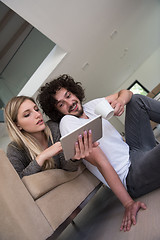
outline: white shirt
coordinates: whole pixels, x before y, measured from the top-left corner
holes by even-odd
[[[126,187],[126,176],[127,176],[130,164],[129,155],[129,147],[123,140],[121,136],[117,130],[111,125],[109,121],[102,119],[103,137],[97,141],[101,144],[99,146],[103,151],[107,157],[113,167],[119,176],[120,179],[125,187]],[[91,101],[83,105],[83,108],[85,113],[89,118],[90,119],[79,118],[71,115],[67,115],[63,117],[60,123],[60,127],[61,135],[63,136],[84,124],[97,116],[94,112],[95,107],[102,99],[103,98],[99,98]],[[90,171],[105,184],[108,186],[108,185],[101,174],[97,168],[88,162],[84,160],[83,162],[89,170]]]

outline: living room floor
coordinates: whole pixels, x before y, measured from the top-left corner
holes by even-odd
[[[124,208],[120,202],[112,192],[112,191],[105,186],[102,186],[96,194],[84,208],[77,216],[74,220],[75,225],[71,224],[64,230],[57,240],[107,240],[133,240],[137,239],[148,240],[160,240],[160,229],[159,225],[160,219],[160,201],[159,203],[160,195],[160,188],[137,199],[143,202],[147,205],[147,210],[139,210],[137,217],[137,224],[131,227],[131,230],[128,232],[124,232],[119,230],[123,216],[124,212]]]
[[[114,208],[114,207],[122,210],[122,217],[123,215],[123,207],[120,207],[121,204],[112,192],[111,190],[104,186],[102,186],[98,192],[96,194],[77,216],[74,220],[74,224],[70,224],[57,239],[58,240],[96,240],[111,239],[108,235],[108,231],[106,227],[108,224],[108,218],[110,214],[110,209]],[[119,229],[121,222],[122,221],[119,221],[119,225],[117,230],[121,233]]]

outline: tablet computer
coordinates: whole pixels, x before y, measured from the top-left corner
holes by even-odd
[[[80,127],[69,133],[60,138],[60,139],[62,146],[64,155],[66,160],[68,160],[74,157],[75,153],[75,142],[77,141],[78,137],[80,134],[83,135],[83,133],[85,130],[87,131],[91,129],[92,131],[92,137],[93,143],[102,137],[102,118],[100,115],[98,116],[86,123]]]

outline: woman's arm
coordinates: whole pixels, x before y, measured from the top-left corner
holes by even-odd
[[[54,157],[54,158],[57,168],[59,168],[63,169],[67,171],[75,171],[79,168],[78,167],[82,161],[75,161],[71,159],[66,161],[64,156],[63,152],[60,152],[59,154]],[[60,137],[61,137],[58,123],[54,122],[50,120],[47,123],[47,124],[49,127],[51,131],[54,143],[58,142],[60,141]]]
[[[17,145],[13,142],[9,144],[7,150],[7,156],[13,166],[17,172],[21,179],[23,176],[27,176],[41,171],[42,168],[38,164],[35,159],[32,160],[28,152],[23,149],[24,150],[19,149]]]
[[[39,154],[36,158],[36,160],[39,165],[40,166],[42,167],[44,165],[45,161],[53,157],[58,154],[62,151],[62,147],[60,142],[57,142],[55,143],[49,147],[47,148]]]

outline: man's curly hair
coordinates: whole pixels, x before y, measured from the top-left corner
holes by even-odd
[[[81,104],[85,97],[84,90],[82,87],[80,82],[75,82],[73,78],[70,76],[66,74],[62,74],[64,75],[61,75],[57,78],[48,83],[41,87],[39,93],[37,97],[37,100],[44,113],[52,120],[56,122],[59,122],[64,115],[57,110],[56,107],[56,101],[54,97],[54,96],[59,89],[64,88],[74,94],[79,100],[80,100]]]

